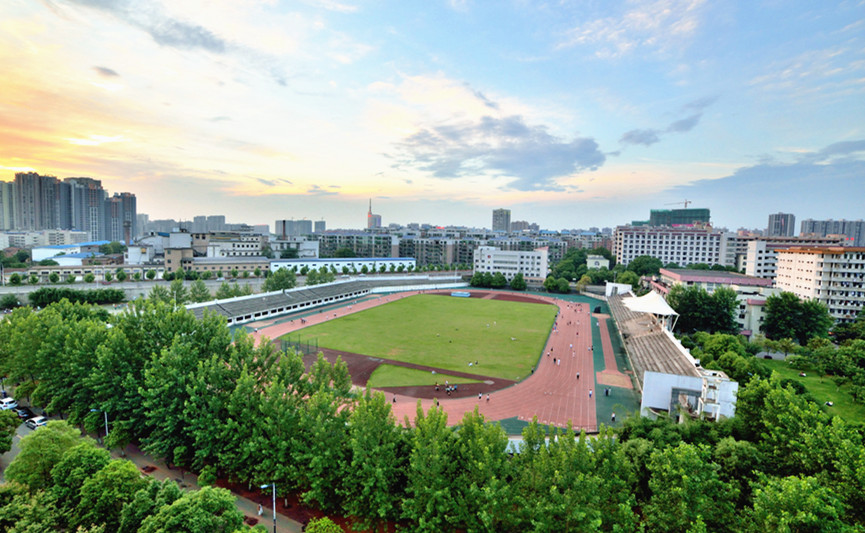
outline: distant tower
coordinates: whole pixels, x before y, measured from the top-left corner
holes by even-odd
[[[506,233],[510,231],[510,227],[511,211],[508,209],[495,209],[492,214],[492,230],[504,232]]]
[[[793,237],[795,228],[795,218],[794,214],[778,213],[776,214],[770,214],[769,216],[767,232],[767,236]]]
[[[371,205],[371,198],[369,201],[369,208],[367,216],[367,229],[373,229],[380,228],[382,223],[381,216],[373,213]]]

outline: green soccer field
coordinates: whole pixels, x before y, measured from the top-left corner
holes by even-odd
[[[316,339],[320,347],[406,362],[518,381],[528,376],[541,354],[555,319],[557,308],[553,305],[509,302],[505,301],[432,295],[416,295],[291,333],[291,340]]]

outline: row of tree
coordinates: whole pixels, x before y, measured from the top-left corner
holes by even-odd
[[[523,291],[527,289],[527,284],[522,273],[516,273],[509,283],[503,273],[499,272],[494,273],[486,272],[475,272],[469,282],[472,287],[501,289],[508,288],[519,291]]]
[[[865,526],[865,459],[861,428],[829,417],[806,397],[774,380],[755,376],[740,387],[737,418],[716,424],[694,421],[684,426],[633,418],[618,436],[605,429],[591,441],[567,429],[554,430],[554,438],[535,421],[525,428],[520,452],[509,458],[507,436],[498,424],[488,424],[478,412],[466,414],[457,428],[448,427],[446,414],[438,408],[418,412],[414,425],[397,423],[383,394],[351,394],[351,379],[341,361],[331,365],[321,358],[307,370],[298,354],[278,352],[238,332],[233,343],[223,320],[210,314],[200,321],[184,310],[152,301],[136,301],[107,328],[100,315],[84,305],[61,302],[39,312],[17,309],[0,324],[0,369],[18,384],[17,393],[95,431],[101,425],[101,408],[111,417],[111,447],[137,439],[147,452],[201,472],[204,478],[225,477],[257,484],[276,483],[281,491],[298,491],[306,502],[352,517],[360,525],[379,528],[386,521],[400,521],[414,531],[464,530],[469,531],[696,531],[835,530]]]

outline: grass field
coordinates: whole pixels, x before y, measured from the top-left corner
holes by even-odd
[[[470,298],[459,298],[437,295],[417,295],[333,320],[292,333],[292,340],[316,339],[321,347],[407,362],[513,380],[527,377],[540,356],[555,319],[557,307],[546,304],[533,304]],[[469,362],[478,362],[477,366],[468,367]]]
[[[459,384],[476,383],[479,381],[467,378],[438,373],[434,374],[428,371],[404,367],[388,364],[382,364],[373,372],[366,386],[373,388],[390,387],[415,386],[433,386],[438,383],[444,387],[445,380],[450,384]]]
[[[821,378],[815,370],[809,368],[804,370],[806,377],[798,376],[801,371],[790,367],[786,361],[768,360],[763,360],[762,363],[775,372],[782,378],[788,378],[804,385],[813,397],[821,404],[827,401],[832,401],[834,405],[826,408],[828,413],[836,415],[850,422],[857,422],[865,420],[865,406],[854,401],[848,391],[850,386],[846,385],[839,389],[829,376]]]

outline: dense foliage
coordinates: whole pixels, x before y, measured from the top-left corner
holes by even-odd
[[[826,306],[815,300],[802,301],[794,293],[783,292],[778,295],[773,295],[767,298],[764,311],[765,317],[763,325],[763,332],[767,338],[775,340],[786,338],[791,338],[804,346],[812,337],[827,337],[829,331],[833,324],[833,320],[829,314]]]
[[[735,319],[735,315],[738,305],[736,292],[732,288],[722,287],[718,288],[710,294],[699,286],[690,286],[676,285],[671,288],[667,297],[667,302],[679,315],[676,324],[676,332],[691,333],[697,331],[728,333],[733,334],[738,333],[738,327]]]
[[[11,463],[6,472],[9,483],[0,486],[0,528],[4,531],[73,531],[134,533],[139,532],[188,532],[203,533],[240,531],[244,529],[242,513],[235,507],[235,498],[227,489],[209,488],[183,493],[174,481],[167,480],[162,482],[141,476],[134,464],[125,460],[112,460],[108,451],[97,447],[91,439],[83,439],[79,431],[64,421],[51,421],[46,427],[23,438],[21,442],[22,451]]]
[[[298,491],[306,502],[356,519],[359,527],[376,527],[395,519],[413,531],[784,531],[842,530],[865,526],[865,456],[862,428],[828,416],[806,396],[747,367],[753,359],[736,337],[704,334],[694,341],[705,363],[742,374],[736,418],[718,423],[655,421],[637,417],[628,419],[617,437],[607,428],[591,441],[569,429],[548,430],[534,421],[525,428],[519,454],[507,455],[508,440],[500,426],[487,424],[479,413],[467,413],[457,428],[448,427],[446,414],[438,408],[418,412],[414,426],[400,425],[382,393],[353,394],[345,365],[320,359],[307,370],[298,354],[277,352],[271,345],[257,345],[240,330],[233,341],[222,319],[211,314],[199,321],[183,309],[153,301],[135,301],[107,327],[102,316],[85,306],[61,301],[38,314],[27,308],[15,310],[0,325],[0,370],[51,411],[94,429],[102,422],[94,407],[110,413],[112,447],[137,438],[146,451],[170,462],[257,485],[275,483],[280,491]],[[127,468],[90,452],[67,456],[80,439],[63,431],[49,454],[34,445],[28,465],[7,470],[7,478],[39,488],[25,494],[17,484],[0,488],[1,519],[23,531],[56,494],[70,528],[102,526],[109,531],[171,531],[198,509],[229,508],[213,494],[160,497],[163,487],[134,480]]]
[[[78,290],[65,287],[44,287],[34,291],[29,294],[29,302],[31,306],[45,307],[53,303],[58,302],[64,299],[74,302],[101,305],[119,303],[125,300],[125,292],[121,289],[114,289],[106,288],[102,289]]]

